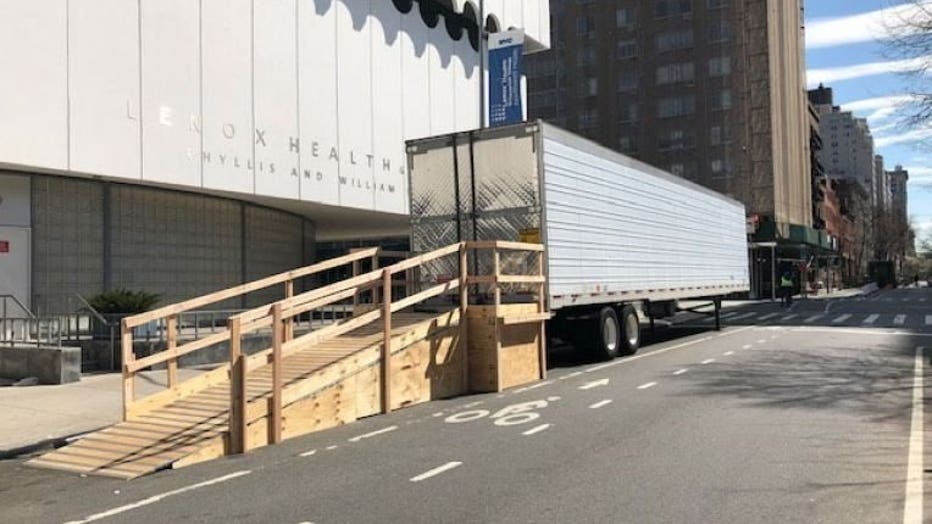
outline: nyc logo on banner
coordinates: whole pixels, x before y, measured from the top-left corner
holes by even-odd
[[[489,35],[488,50],[489,85],[489,126],[497,126],[511,124],[523,121],[523,111],[521,89],[521,80],[524,34],[523,30],[513,30]]]

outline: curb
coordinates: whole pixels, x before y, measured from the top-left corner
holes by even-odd
[[[17,447],[6,449],[0,449],[0,460],[10,460],[25,455],[34,453],[38,451],[54,449],[58,448],[70,443],[70,442],[100,429],[99,428],[94,430],[82,431],[78,433],[60,437],[52,437],[33,443]]]

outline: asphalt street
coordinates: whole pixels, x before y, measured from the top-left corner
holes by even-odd
[[[776,304],[756,304],[728,312],[723,332],[709,330],[709,321],[693,320],[658,329],[637,355],[605,363],[591,362],[564,348],[552,355],[549,380],[500,394],[477,395],[427,404],[292,440],[241,456],[125,482],[25,468],[21,459],[0,462],[0,522],[275,522],[279,523],[410,522],[736,522],[824,523],[922,522],[923,496],[923,425],[916,420],[926,399],[924,389],[932,348],[932,288],[885,291],[866,297],[829,301],[802,301],[787,310]]]

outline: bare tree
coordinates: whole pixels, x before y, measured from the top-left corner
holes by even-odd
[[[885,43],[885,54],[892,59],[907,61],[909,68],[902,74],[909,78],[911,101],[901,106],[905,123],[911,127],[921,127],[932,125],[932,79],[929,74],[932,70],[932,0],[897,0],[897,8],[888,10],[891,14],[885,21],[887,36]]]

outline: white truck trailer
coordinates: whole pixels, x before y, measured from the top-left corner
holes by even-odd
[[[735,200],[625,156],[549,124],[536,122],[416,140],[408,142],[412,224],[412,251],[424,252],[460,241],[481,240],[507,240],[543,243],[546,247],[545,272],[548,279],[546,300],[554,318],[547,323],[548,334],[588,349],[605,359],[636,352],[640,343],[640,315],[652,319],[674,315],[678,300],[708,298],[713,302],[717,326],[722,296],[749,291],[745,207]]]

